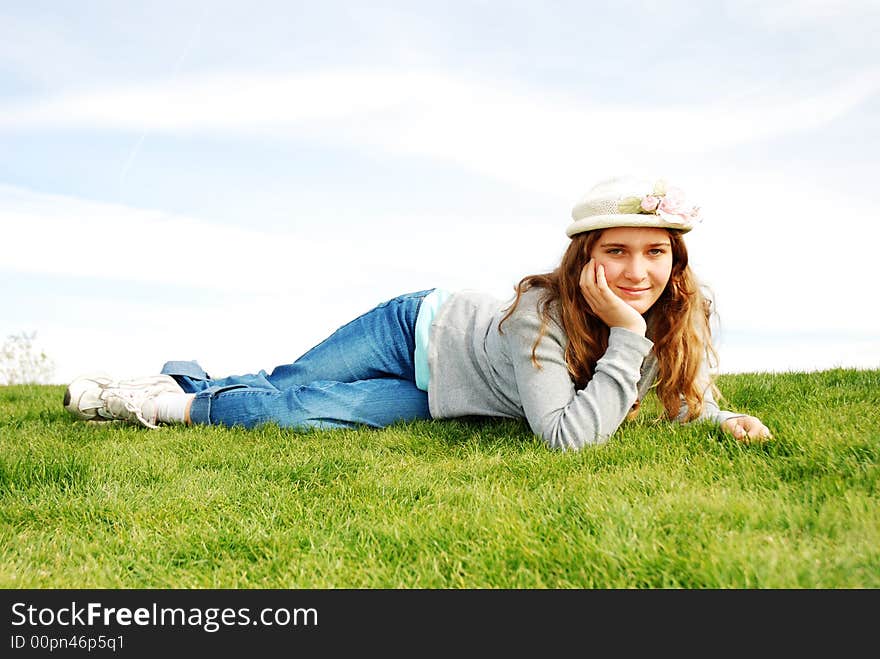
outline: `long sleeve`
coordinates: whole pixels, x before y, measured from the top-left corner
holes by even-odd
[[[432,418],[452,418],[472,415],[525,418],[533,432],[551,448],[577,450],[585,446],[603,444],[617,430],[638,398],[647,395],[657,376],[658,368],[651,340],[623,328],[611,328],[606,353],[598,360],[593,377],[582,390],[577,391],[564,359],[568,340],[556,310],[552,309],[545,331],[535,350],[538,368],[532,360],[532,349],[541,329],[541,289],[533,288],[523,293],[518,306],[506,319],[501,333],[499,327],[509,305],[484,294],[466,291],[453,293],[440,309],[432,324],[429,349],[429,405]],[[701,418],[719,423],[736,414],[720,410],[709,390]]]
[[[510,355],[525,416],[533,432],[538,435],[552,448],[577,450],[585,446],[601,444],[607,441],[622,423],[636,398],[641,364],[653,345],[650,340],[623,328],[611,328],[606,354],[598,360],[593,377],[584,389],[577,391],[568,371],[564,356],[565,347],[561,328],[556,327],[543,336],[536,350],[536,356],[541,368],[536,368],[531,359],[531,351],[540,326],[540,320],[536,315],[522,314],[511,326]]]

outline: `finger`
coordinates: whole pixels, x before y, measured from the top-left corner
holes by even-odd
[[[597,292],[604,304],[618,304],[623,302],[610,287],[607,282],[604,265],[599,264],[597,267]]]
[[[599,291],[603,293],[610,292],[607,282],[606,278],[604,265],[597,265],[597,273],[596,277],[597,281],[597,287]]]
[[[760,420],[754,417],[745,417],[743,420],[743,425],[750,438],[763,438],[769,435],[769,431]]]
[[[593,282],[594,276],[592,272],[592,261],[586,264],[582,270],[581,277],[579,283],[580,290],[588,308],[596,310],[598,302],[598,293]]]
[[[756,419],[747,425],[748,438],[762,440],[769,439],[771,435],[769,429],[762,423]]]
[[[746,440],[757,438],[756,430],[752,422],[748,417],[745,417],[736,423],[740,433],[739,437]]]
[[[591,260],[586,263],[581,272],[580,283],[582,287],[591,282],[593,278],[592,270],[595,262]]]
[[[595,285],[595,261],[591,259],[583,269],[580,282],[582,290],[595,298],[598,292]]]

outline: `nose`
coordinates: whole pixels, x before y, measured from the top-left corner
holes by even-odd
[[[639,255],[634,255],[627,261],[626,266],[623,272],[624,276],[629,280],[636,283],[644,280],[647,276],[647,267],[644,259]]]

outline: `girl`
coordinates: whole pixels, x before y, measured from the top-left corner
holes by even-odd
[[[683,236],[698,220],[698,208],[686,205],[681,191],[658,183],[623,176],[598,183],[574,209],[566,233],[571,240],[559,266],[552,272],[524,277],[516,287],[516,296],[511,305],[475,291],[450,292],[434,289],[406,294],[383,303],[344,326],[295,361],[267,372],[213,379],[195,362],[167,362],[161,375],[117,382],[102,374],[78,377],[65,392],[64,407],[78,418],[90,420],[124,420],[155,428],[160,422],[254,427],[268,422],[291,428],[385,426],[398,421],[469,416],[522,417],[550,448],[573,449],[605,443],[627,417],[636,415],[641,399],[654,386],[668,418],[684,422],[706,419],[742,441],[770,438],[769,429],[755,417],[719,409],[708,370],[714,357],[709,325],[709,307],[690,268]]]

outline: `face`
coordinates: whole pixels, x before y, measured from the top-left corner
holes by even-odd
[[[590,257],[604,266],[606,281],[613,292],[641,314],[647,312],[663,292],[671,275],[672,265],[672,253],[669,235],[666,230],[657,228],[615,227],[604,230],[592,249]]]

